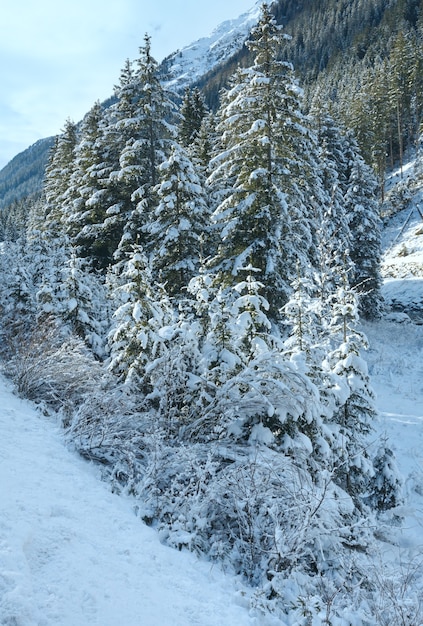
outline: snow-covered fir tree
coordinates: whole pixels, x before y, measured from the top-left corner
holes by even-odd
[[[136,243],[143,234],[143,228],[150,218],[150,213],[155,203],[155,187],[159,180],[158,167],[169,154],[177,131],[171,120],[175,113],[175,105],[169,93],[163,88],[158,75],[158,64],[151,54],[151,38],[146,34],[134,72],[121,87],[118,96],[116,130],[123,133],[125,140],[122,144],[119,157],[119,169],[111,174],[111,178],[118,186],[121,196],[121,205],[116,214],[121,216],[116,218],[121,222],[122,234],[116,253],[118,259],[124,259],[132,244]],[[129,106],[122,107],[128,101]],[[148,246],[148,240],[143,243]]]
[[[108,179],[113,168],[112,149],[109,132],[107,132],[108,116],[98,101],[87,114],[81,124],[79,140],[75,148],[74,169],[70,179],[66,201],[66,231],[79,257],[90,260],[94,268],[103,269],[109,265],[112,260],[112,253],[116,244],[106,226],[107,220],[107,210],[114,204],[113,190]]]
[[[191,278],[197,275],[202,261],[204,233],[208,227],[210,217],[203,187],[194,165],[183,148],[175,143],[168,159],[163,162],[159,168],[160,182],[157,188],[158,205],[152,212],[151,219],[146,229],[154,245],[151,257],[152,272],[159,282],[164,284],[170,296],[183,297]]]
[[[114,289],[114,298],[117,303],[113,317],[112,327],[109,333],[110,358],[109,369],[115,373],[117,377],[135,390],[151,390],[145,379],[146,369],[149,363],[156,357],[162,341],[159,335],[160,329],[169,323],[170,310],[163,293],[161,302],[158,294],[160,288],[154,289],[146,255],[140,245],[134,244],[132,248],[132,253],[125,265],[120,278],[123,284],[118,284]]]
[[[9,345],[14,346],[15,350],[19,348],[19,344],[26,340],[34,324],[36,308],[34,283],[26,248],[23,241],[16,242],[3,242],[0,257],[1,278],[0,284],[1,319],[0,330],[2,336],[3,352],[7,354]]]
[[[289,170],[290,150],[295,142],[294,136],[289,143],[287,138],[294,127],[286,123],[285,109],[286,101],[294,93],[292,69],[289,64],[276,60],[281,34],[267,6],[263,5],[262,13],[258,26],[254,28],[248,46],[252,49],[255,59],[252,67],[236,73],[232,86],[223,96],[217,130],[222,133],[222,152],[213,159],[213,169],[210,179],[211,186],[222,186],[227,190],[213,217],[220,228],[220,240],[216,257],[213,261],[215,270],[219,270],[227,284],[233,284],[239,269],[249,263],[259,270],[258,280],[264,285],[264,293],[270,305],[270,315],[274,318],[278,317],[280,308],[287,300],[290,288],[292,261],[296,256],[296,250],[303,249],[304,233],[297,239],[293,230],[297,215],[292,214],[284,179]]]
[[[77,142],[77,127],[69,118],[65,124],[63,131],[56,139],[55,145],[52,150],[49,163],[46,170],[44,189],[46,204],[44,230],[50,232],[52,238],[60,234],[64,229],[64,206],[69,189],[70,182],[74,167],[75,149]]]
[[[382,314],[383,304],[381,290],[382,279],[380,274],[381,252],[381,225],[379,204],[377,200],[377,182],[371,169],[360,156],[358,146],[354,138],[349,134],[345,139],[351,147],[350,152],[351,156],[350,169],[345,196],[345,204],[351,237],[350,257],[354,266],[352,271],[351,284],[357,292],[359,297],[359,314],[366,319],[377,319]]]
[[[178,135],[178,139],[185,148],[190,148],[199,135],[203,120],[207,113],[206,106],[202,95],[198,88],[191,89],[187,88],[185,92],[180,110],[181,120],[179,124]]]
[[[358,504],[364,500],[369,484],[374,475],[374,470],[369,449],[369,441],[366,437],[373,429],[372,423],[376,416],[373,391],[372,391],[366,363],[362,357],[362,351],[367,349],[367,341],[364,335],[357,330],[358,316],[356,295],[349,286],[345,267],[343,274],[343,282],[332,296],[332,318],[330,326],[331,342],[334,348],[327,356],[324,365],[340,379],[340,387],[344,387],[347,396],[339,399],[339,405],[334,416],[335,428],[337,432],[338,445],[335,473],[337,483],[350,494]]]

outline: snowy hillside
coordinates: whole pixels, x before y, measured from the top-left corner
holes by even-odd
[[[15,398],[8,382],[0,378],[0,626],[191,626],[268,626],[283,623],[250,611],[247,590],[215,565],[197,560],[192,554],[173,550],[162,545],[154,531],[143,525],[133,512],[131,499],[113,495],[101,480],[98,468],[84,462],[65,448],[62,435],[54,421],[38,413],[26,402]],[[380,608],[398,607],[398,623],[413,626],[423,623],[422,528],[423,524],[423,326],[411,318],[423,309],[423,222],[417,209],[422,191],[417,190],[414,203],[391,220],[385,229],[384,290],[387,303],[395,309],[381,321],[363,325],[371,344],[367,357],[380,414],[373,441],[376,446],[386,437],[394,450],[404,479],[404,506],[393,512],[404,519],[402,526],[394,527],[395,544],[386,544],[374,566],[382,578],[392,573],[392,585],[380,584]],[[354,624],[362,624],[361,619],[351,615]]]
[[[191,84],[206,73],[225,61],[241,48],[247,37],[252,26],[257,23],[262,2],[259,0],[249,11],[234,19],[226,21],[216,27],[210,36],[202,38],[175,52],[165,59],[162,65],[165,70],[166,85],[177,90],[183,90],[185,86]]]
[[[386,316],[380,322],[363,325],[370,343],[367,360],[380,415],[376,430],[380,440],[386,439],[394,452],[399,468],[404,480],[404,507],[398,511],[403,521],[397,537],[397,547],[387,547],[379,565],[402,573],[404,584],[399,582],[390,589],[382,588],[381,603],[393,605],[411,592],[415,599],[413,610],[407,615],[398,613],[398,624],[423,624],[423,391],[423,219],[421,215],[422,190],[421,183],[415,188],[413,168],[409,172],[413,198],[409,206],[389,220],[383,232],[384,252],[382,270],[384,278],[383,293],[388,310]]]
[[[161,545],[155,532],[143,525],[133,513],[130,501],[112,494],[106,485],[100,481],[98,470],[82,461],[66,449],[56,425],[36,412],[29,404],[14,397],[8,384],[0,378],[0,626],[173,626],[245,626],[255,624],[244,607],[242,594],[231,580],[209,563],[197,561],[193,555],[175,551]]]
[[[394,311],[405,313],[415,321],[419,323],[423,323],[423,189],[419,186],[414,193],[413,201],[410,206],[405,209],[393,218],[384,232],[384,242],[385,252],[383,262],[383,272],[385,277],[384,294],[385,300]],[[411,171],[410,176],[414,176]]]

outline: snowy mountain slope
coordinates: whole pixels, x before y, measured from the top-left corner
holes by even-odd
[[[420,186],[415,191],[411,205],[392,218],[384,232],[384,243],[385,251],[382,268],[385,280],[384,285],[384,296],[388,305],[395,311],[404,312],[417,321],[423,324],[423,210],[423,190]]]
[[[191,626],[245,626],[259,623],[249,617],[242,598],[234,583],[219,570],[187,553],[180,553],[160,544],[155,532],[143,525],[133,513],[129,501],[111,493],[106,485],[99,480],[98,471],[65,448],[55,424],[38,414],[29,404],[14,397],[8,384],[0,378],[0,552],[0,626]]]
[[[384,279],[383,292],[387,309],[387,315],[380,321],[362,325],[371,345],[366,357],[379,411],[379,420],[376,425],[375,446],[387,440],[396,457],[397,463],[404,480],[404,506],[397,512],[404,520],[398,531],[396,549],[387,549],[384,558],[385,567],[389,565],[398,572],[408,570],[409,584],[414,584],[419,611],[419,621],[399,622],[408,624],[423,623],[423,219],[420,213],[423,194],[423,183],[416,184],[412,170],[409,175],[414,191],[413,199],[409,206],[389,220],[383,232],[384,250],[382,272]],[[400,595],[402,591],[398,588],[395,593]]]
[[[163,61],[162,66],[165,76],[165,83],[168,87],[180,91],[214,68],[228,59],[242,47],[252,27],[258,19],[262,2],[259,0],[249,11],[234,19],[225,21],[214,29],[210,36],[202,38],[173,53]]]

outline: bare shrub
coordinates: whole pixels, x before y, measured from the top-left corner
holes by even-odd
[[[13,345],[9,345],[9,352],[5,370],[15,383],[18,393],[24,397],[42,404],[50,409],[62,412],[64,416],[68,415],[83,402],[84,398],[98,388],[102,375],[102,367],[91,355],[81,340],[67,333],[53,320],[47,320],[31,330],[13,337]]]

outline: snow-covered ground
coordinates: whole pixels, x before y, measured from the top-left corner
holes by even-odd
[[[143,525],[133,512],[131,500],[111,493],[95,466],[83,461],[65,447],[62,433],[54,421],[38,412],[28,403],[14,396],[9,383],[0,377],[0,626],[267,626],[278,623],[271,618],[253,617],[248,610],[248,592],[235,580],[211,564],[197,559],[194,555],[173,550],[162,545],[154,531]],[[407,551],[407,563],[415,557],[420,563],[423,548],[423,325],[416,323],[423,306],[423,221],[414,205],[397,215],[385,230],[384,289],[387,302],[396,310],[380,322],[363,325],[371,345],[367,358],[380,412],[374,439],[386,437],[397,456],[397,462],[404,477],[406,500],[400,512],[405,521],[398,533],[398,550],[390,550],[391,559],[401,559]],[[416,592],[422,594],[421,581],[415,580]]]
[[[421,214],[423,203],[423,189],[416,189],[412,204],[392,218],[384,229],[383,236],[384,253],[382,267],[384,279],[383,292],[386,304],[391,310],[382,321],[374,324],[367,324],[364,329],[370,342],[370,350],[366,356],[380,415],[377,431],[381,437],[386,436],[397,457],[398,464],[405,481],[406,504],[402,513],[406,516],[401,533],[400,545],[409,546],[423,559],[423,219]]]
[[[52,421],[38,413],[26,402],[14,397],[8,383],[0,377],[0,626],[245,626],[259,623],[248,616],[242,589],[236,589],[235,582],[211,564],[197,560],[192,554],[178,552],[160,544],[157,534],[143,524],[133,513],[130,500],[111,493],[106,484],[99,479],[98,470],[65,448],[61,433]]]

